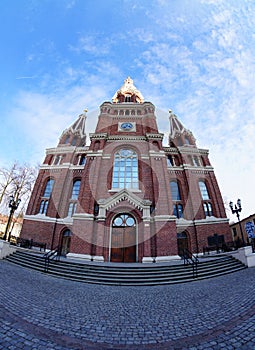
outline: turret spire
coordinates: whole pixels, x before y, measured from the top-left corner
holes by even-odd
[[[195,139],[191,131],[185,128],[178,118],[177,117],[172,111],[173,110],[169,110],[169,119],[170,125],[169,144],[171,145],[175,145],[179,146],[188,145],[195,145],[196,140]]]
[[[87,109],[84,109],[84,111],[71,126],[64,130],[60,138],[60,144],[63,144],[77,146],[83,146],[86,144],[86,140],[85,125],[87,116],[86,115]]]

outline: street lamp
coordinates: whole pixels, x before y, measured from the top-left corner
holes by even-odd
[[[245,246],[245,244],[243,232],[240,220],[240,216],[239,214],[242,210],[241,204],[241,200],[239,198],[237,201],[237,205],[236,203],[234,208],[234,206],[232,200],[229,204],[232,214],[236,214],[238,219],[240,229],[242,238],[242,246]]]
[[[11,196],[10,197],[9,203],[10,213],[8,219],[7,225],[6,226],[5,233],[3,237],[3,240],[8,240],[9,243],[10,241],[11,236],[12,235],[8,234],[9,228],[13,215],[15,211],[18,207],[21,201],[21,199],[17,199],[15,200],[13,195]]]

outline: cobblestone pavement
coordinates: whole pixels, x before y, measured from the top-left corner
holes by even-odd
[[[224,276],[202,281],[166,286],[140,287],[109,286],[86,284],[57,278],[19,267],[5,261],[0,261],[0,349],[45,350],[55,350],[82,349],[86,350],[105,349],[152,350],[187,349],[191,350],[202,349],[255,349],[255,268],[247,269]]]

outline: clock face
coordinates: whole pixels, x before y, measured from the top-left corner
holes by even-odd
[[[133,124],[129,122],[126,122],[121,124],[121,128],[124,130],[129,130],[133,128]]]

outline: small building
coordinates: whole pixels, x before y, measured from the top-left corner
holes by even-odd
[[[39,242],[46,242],[48,250],[59,246],[63,255],[70,253],[96,257],[106,262],[133,262],[152,261],[156,258],[160,261],[175,258],[182,255],[185,248],[193,252],[202,252],[211,237],[220,236],[228,243],[232,238],[219,187],[209,157],[208,149],[198,148],[192,132],[185,127],[173,112],[169,110],[169,137],[167,146],[163,145],[163,134],[158,130],[155,106],[150,102],[146,102],[131,78],[127,78],[122,86],[115,94],[112,99],[101,104],[95,132],[90,134],[90,144],[86,147],[86,112],[82,113],[72,125],[62,132],[57,147],[47,149],[45,158],[39,172],[24,220],[21,237]]]
[[[13,217],[12,222],[11,221],[9,232],[11,236],[14,240],[14,242],[19,238],[22,226],[23,220],[23,218],[19,218]],[[0,238],[3,238],[6,228],[8,220],[8,217],[9,216],[0,214]]]
[[[251,243],[249,238],[248,237],[245,226],[247,222],[252,222],[255,226],[255,214],[253,214],[241,220],[240,219],[240,223],[238,222],[234,223],[230,223],[230,227],[233,241],[235,242],[237,246],[241,244],[242,242],[242,237],[241,228],[242,230],[245,244],[250,243]]]

